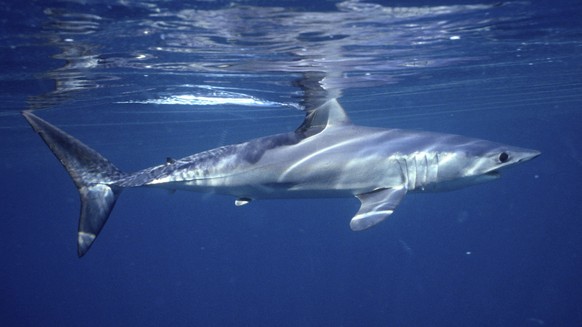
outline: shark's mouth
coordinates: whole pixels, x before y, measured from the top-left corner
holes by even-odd
[[[490,171],[484,174],[491,177],[497,178],[501,177],[501,173],[497,170],[494,170]]]

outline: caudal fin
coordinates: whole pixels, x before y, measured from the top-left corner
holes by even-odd
[[[80,194],[81,202],[81,210],[78,231],[78,256],[82,256],[87,252],[106,222],[122,189],[113,183],[126,175],[97,152],[73,137],[49,123],[38,117],[29,111],[24,111],[23,116],[49,147],[71,176]]]

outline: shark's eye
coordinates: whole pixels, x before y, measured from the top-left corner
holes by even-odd
[[[499,162],[504,163],[508,161],[509,159],[509,155],[505,152],[501,152],[503,153],[500,153],[498,158]]]

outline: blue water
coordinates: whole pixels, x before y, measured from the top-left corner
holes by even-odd
[[[582,206],[580,186],[582,182],[582,8],[580,1],[525,2],[419,1],[377,2],[295,1],[140,2],[142,1],[23,1],[0,4],[0,165],[2,180],[0,184],[0,326],[578,326],[582,326]],[[364,233],[352,233],[347,224],[360,205],[356,199],[266,200],[235,208],[232,197],[136,188],[124,192],[99,238],[85,258],[76,258],[76,231],[79,207],[77,191],[64,169],[19,114],[28,109],[95,148],[123,170],[133,171],[218,146],[295,129],[302,121],[307,89],[299,87],[307,75],[326,77],[320,82],[329,95],[338,96],[355,124],[455,133],[540,150],[543,156],[504,172],[498,181],[447,193],[408,195],[389,220]]]

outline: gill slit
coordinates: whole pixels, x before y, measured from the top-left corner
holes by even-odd
[[[408,174],[409,176],[408,167],[408,163],[406,159],[401,159],[403,160],[397,160],[397,161],[399,164],[401,173],[402,183],[406,188],[409,188],[408,181],[409,183]],[[405,169],[403,169],[402,161],[404,161]]]

